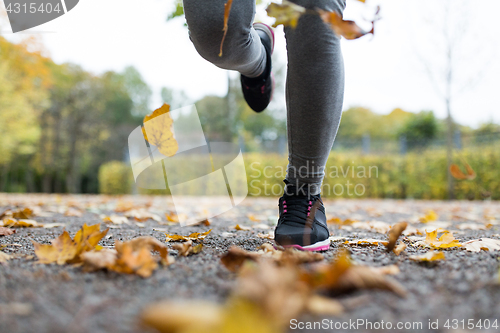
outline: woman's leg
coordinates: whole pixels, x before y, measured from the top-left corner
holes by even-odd
[[[266,67],[266,52],[259,36],[252,26],[255,14],[255,0],[234,0],[228,20],[228,29],[223,48],[223,55],[219,58],[220,45],[223,37],[224,15],[224,5],[228,0],[183,0],[184,10],[190,37],[198,53],[207,60],[220,68],[237,71],[248,77],[258,77]]]
[[[287,187],[304,186],[314,195],[320,193],[320,188],[324,175],[324,169],[339,126],[342,111],[344,88],[344,67],[340,44],[340,38],[316,15],[304,15],[300,18],[296,28],[285,27],[288,56],[288,65],[286,91],[289,161],[287,176]],[[309,8],[318,7],[325,10],[343,12],[345,5],[345,0],[291,0],[299,5]]]

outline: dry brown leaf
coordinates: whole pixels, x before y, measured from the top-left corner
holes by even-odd
[[[268,231],[270,232],[263,234],[265,233],[258,233],[257,235],[258,237],[263,239],[274,240],[275,234],[274,236],[274,231]]]
[[[7,236],[12,234],[16,232],[16,230],[14,229],[12,229],[4,227],[0,227],[0,236]]]
[[[414,255],[409,257],[409,259],[413,261],[424,262],[430,262],[440,260],[445,260],[445,254],[442,252],[434,251],[430,251],[422,255]]]
[[[346,244],[350,245],[369,246],[376,246],[380,245],[387,246],[388,242],[386,241],[374,239],[361,239],[359,240],[347,241],[343,243]]]
[[[468,241],[462,244],[465,248],[468,251],[475,252],[479,252],[482,250],[488,251],[493,250],[500,250],[500,240],[488,238],[480,238],[480,239]]]
[[[33,215],[33,210],[29,208],[23,208],[12,212],[12,217],[15,219],[30,219]]]
[[[267,259],[263,259],[257,264],[250,262],[245,263],[239,273],[236,286],[233,295],[256,304],[274,323],[285,324],[292,318],[294,318],[305,309],[310,291],[309,287],[304,283],[298,279],[298,270],[292,265],[279,266],[271,260]]]
[[[343,313],[344,308],[340,302],[336,300],[318,295],[312,295],[308,300],[306,306],[307,311],[313,315],[326,316],[337,316]]]
[[[185,236],[173,234],[166,234],[166,242],[174,241],[190,241],[188,240],[197,241],[203,241],[206,236],[210,233],[212,229],[209,230],[203,233],[199,233],[197,232],[189,234],[191,235]]]
[[[202,251],[203,244],[198,244],[194,246],[193,247],[193,242],[190,240],[186,242],[173,244],[172,247],[175,250],[177,250],[180,256],[187,256],[191,254],[196,254]]]
[[[328,288],[330,291],[342,293],[352,291],[350,290],[371,289],[377,289],[390,291],[402,297],[406,297],[406,290],[396,281],[380,273],[376,273],[371,267],[363,266],[352,266],[339,278],[338,283]]]
[[[241,268],[243,264],[246,260],[257,261],[261,255],[255,252],[250,252],[233,245],[228,250],[221,258],[222,263],[229,271],[233,272],[237,272]]]
[[[394,254],[398,256],[405,250],[407,246],[404,242],[400,242],[393,250]]]
[[[234,229],[242,231],[247,231],[252,230],[252,228],[247,226],[240,226],[238,223],[235,227],[234,225]]]
[[[367,230],[374,231],[378,233],[385,234],[391,229],[391,225],[388,223],[381,221],[369,221],[367,222],[354,222],[350,225],[354,228],[362,229]]]
[[[460,180],[471,180],[475,179],[476,175],[475,171],[472,168],[465,160],[463,162],[465,166],[466,170],[467,173],[463,173],[460,169],[458,165],[454,164],[450,164],[450,172],[453,177]]]
[[[111,265],[107,266],[108,269],[119,273],[136,274],[144,278],[151,276],[153,272],[158,266],[157,261],[151,254],[149,249],[145,247],[140,248],[138,251],[134,251],[134,249],[129,243],[125,242],[116,241],[115,246],[117,253],[115,262]]]
[[[437,239],[437,234],[438,232],[439,231],[435,230],[431,232],[426,232],[426,238],[424,242],[426,244],[434,248],[438,249],[445,248],[459,247],[463,246],[459,243],[459,241],[454,238],[452,233],[448,231],[445,231],[439,239]]]
[[[41,244],[34,242],[35,253],[39,260],[39,262],[44,264],[55,263],[62,265],[66,263],[77,263],[81,262],[80,255],[84,252],[90,251],[95,249],[99,241],[105,236],[109,229],[100,232],[100,224],[88,226],[85,223],[80,230],[76,234],[73,241],[67,231],[65,231],[57,238],[51,241],[52,245],[45,244]]]
[[[142,312],[140,316],[141,323],[146,326],[153,328],[159,332],[173,333],[178,332],[206,332],[216,328],[220,328],[223,317],[223,307],[215,303],[199,300],[194,301],[168,301],[152,304],[146,307]]]
[[[341,250],[334,261],[328,264],[317,265],[311,272],[302,272],[301,279],[314,288],[318,288],[325,289],[334,293],[342,293],[360,289],[378,289],[387,290],[395,293],[400,296],[404,297],[406,293],[405,289],[397,282],[387,277],[376,269],[366,266],[356,266],[352,265],[349,254],[346,250]]]
[[[43,224],[38,223],[34,220],[24,219],[18,220],[14,218],[7,218],[3,220],[3,226],[8,227],[19,227],[23,228],[25,227],[27,228],[32,227],[36,228],[37,227],[43,227]]]
[[[117,224],[128,224],[129,222],[128,218],[124,216],[114,215],[110,215],[112,216],[106,216],[103,218],[103,222]]]
[[[152,113],[145,116],[143,121],[144,125],[142,129],[144,137],[149,143],[151,145],[155,146],[161,154],[169,157],[174,155],[178,150],[178,144],[173,132],[173,120],[169,113],[171,107],[167,104],[163,104],[163,106],[153,111]]]
[[[83,267],[85,271],[93,271],[107,268],[109,266],[113,265],[116,260],[117,256],[117,251],[114,249],[110,249],[104,248],[97,251],[95,250],[87,252],[81,253],[80,257],[83,263]]]
[[[396,265],[388,265],[390,266],[372,267],[371,268],[371,269],[378,273],[385,275],[396,275],[400,273],[400,270],[398,266]]]
[[[408,225],[409,224],[405,222],[401,222],[396,224],[390,229],[388,236],[389,240],[389,241],[387,245],[387,251],[389,252],[393,250],[394,249],[398,239],[401,235]]]
[[[331,12],[319,9],[315,10],[318,12],[322,20],[329,25],[336,34],[345,38],[349,40],[357,39],[368,34],[374,34],[374,21],[372,21],[372,28],[370,31],[366,31],[361,28],[353,21],[343,20],[342,15],[335,11]]]
[[[11,256],[1,251],[0,252],[0,263],[4,263],[12,258],[11,257]]]

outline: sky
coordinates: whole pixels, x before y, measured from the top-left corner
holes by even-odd
[[[449,0],[367,0],[366,6],[353,0],[348,0],[344,19],[354,19],[366,28],[370,27],[368,20],[373,17],[376,6],[381,5],[381,19],[375,24],[375,34],[353,41],[342,40],[342,46],[346,71],[346,84],[344,110],[354,106],[367,107],[378,113],[387,114],[395,108],[401,108],[408,111],[433,110],[440,119],[446,116],[445,102],[439,92],[442,88],[439,72],[444,68],[443,29],[445,22],[461,43],[454,58],[455,78],[453,87],[454,95],[452,106],[453,117],[460,123],[474,127],[489,121],[500,122],[500,53],[500,36],[495,29],[500,11],[500,0],[453,0],[450,20],[446,21],[442,5]],[[173,8],[173,0],[81,0],[75,8],[60,18],[18,34],[12,34],[4,24],[0,34],[13,41],[30,36],[37,36],[42,41],[46,53],[58,63],[73,62],[96,74],[111,70],[120,71],[130,64],[137,68],[154,91],[153,107],[160,103],[159,92],[163,86],[183,91],[194,101],[208,94],[223,95],[227,92],[227,72],[214,66],[200,57],[189,40],[183,17],[166,22],[167,15]],[[286,64],[285,42],[282,29],[277,27],[275,52],[277,61]],[[258,7],[257,18],[271,24],[274,20],[266,17],[264,7]],[[6,10],[0,4],[0,11]]]

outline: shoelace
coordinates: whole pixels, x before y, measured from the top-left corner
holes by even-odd
[[[282,201],[283,209],[283,214],[291,215],[300,218],[304,218],[304,215],[310,216],[311,210],[318,197],[313,195],[308,198],[304,196],[285,196]]]

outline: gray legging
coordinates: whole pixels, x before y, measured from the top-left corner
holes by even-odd
[[[286,95],[289,161],[286,179],[294,186],[308,186],[311,194],[318,194],[321,190],[321,184],[324,177],[324,169],[339,126],[342,110],[344,90],[344,67],[339,38],[317,15],[308,14],[301,17],[296,28],[285,27],[288,61]],[[228,30],[223,49],[223,57],[218,57],[223,31],[224,3],[228,0],[184,0],[184,9],[190,37],[196,49],[202,57],[220,68],[237,71],[252,78],[263,72],[266,60],[264,48],[252,25],[255,14],[255,0],[234,0],[228,22]],[[317,7],[326,10],[342,13],[345,7],[345,0],[292,0],[297,4],[307,8]]]

